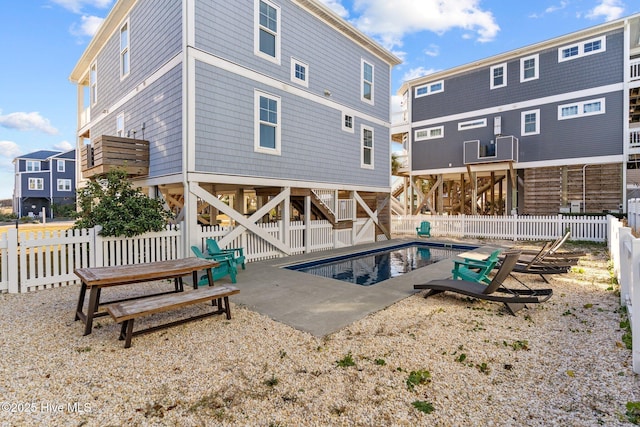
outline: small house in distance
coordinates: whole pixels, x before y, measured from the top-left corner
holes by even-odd
[[[292,253],[288,228],[290,220],[327,220],[333,225],[337,247],[388,237],[390,228],[389,190],[390,162],[390,75],[392,67],[401,61],[316,0],[256,0],[237,2],[218,0],[118,0],[71,73],[70,80],[78,85],[78,157],[84,179],[96,179],[113,167],[125,167],[137,186],[145,187],[153,197],[162,197],[186,225],[187,246],[201,242],[200,226],[214,224],[223,215],[236,229],[220,243],[225,245],[244,232],[252,233],[281,254]],[[263,226],[265,222],[280,223],[279,231],[269,231]]]
[[[51,218],[55,216],[55,206],[74,206],[76,201],[76,154],[74,150],[64,152],[45,150],[40,150],[17,157],[13,161],[15,169],[15,177],[13,201],[13,211],[18,217],[29,216],[39,216],[44,208],[46,217]]]

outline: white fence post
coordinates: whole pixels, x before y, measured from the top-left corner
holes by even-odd
[[[7,233],[8,244],[7,250],[8,258],[8,293],[20,293],[19,280],[19,265],[18,260],[19,256],[18,243],[18,232],[17,228],[10,228]]]

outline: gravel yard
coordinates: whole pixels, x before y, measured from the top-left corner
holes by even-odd
[[[445,294],[425,299],[418,293],[322,338],[299,331],[232,302],[232,320],[216,316],[133,338],[133,346],[125,350],[117,339],[119,328],[109,317],[96,319],[93,334],[83,337],[81,322],[72,321],[79,285],[21,294],[0,294],[1,353],[4,361],[0,366],[1,424],[6,426],[37,425],[105,426],[110,425],[194,425],[316,426],[337,425],[371,426],[556,425],[571,426],[630,425],[625,414],[625,403],[640,400],[640,382],[631,367],[631,352],[623,346],[619,298],[607,268],[606,247],[588,246],[589,253],[571,273],[550,278],[550,286],[534,276],[519,276],[534,286],[554,288],[554,296],[546,303],[524,309],[515,316],[508,315],[502,305]],[[138,327],[162,323],[206,308],[191,306],[182,312],[163,313],[139,321]],[[108,297],[133,292],[125,286]],[[167,289],[166,282],[154,286]]]

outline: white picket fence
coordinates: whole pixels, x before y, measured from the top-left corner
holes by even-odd
[[[160,232],[150,233],[130,238],[99,236],[99,229],[40,231],[22,231],[12,228],[0,235],[0,292],[15,293],[79,283],[73,269],[84,267],[124,265],[175,259],[193,256],[189,247],[185,249],[181,224]],[[375,228],[364,220],[357,220],[353,229],[334,230],[329,221],[312,221],[307,225],[303,222],[290,222],[288,228],[288,247],[292,255],[354,245],[356,234],[358,243],[375,242]],[[225,247],[243,247],[247,262],[284,256],[283,252],[255,234],[245,231]],[[231,227],[212,226],[201,228],[198,239],[204,249],[206,237],[218,240],[234,229]],[[256,224],[277,240],[281,241],[284,225],[280,222]]]
[[[571,239],[584,241],[603,242],[607,241],[607,216],[566,216],[562,215],[546,216],[519,216],[515,215],[495,216],[471,215],[414,215],[412,216],[392,216],[392,234],[401,234],[416,235],[416,229],[423,220],[431,223],[431,236],[461,238],[466,237],[511,240],[545,240],[554,239],[564,234],[567,230],[571,230]]]
[[[632,363],[634,372],[640,375],[640,312],[640,289],[635,289],[640,287],[640,240],[634,236],[634,232],[638,235],[638,229],[624,226],[623,222],[609,215],[608,220],[609,235],[608,246],[614,273],[620,286],[620,304],[626,307],[632,331]]]

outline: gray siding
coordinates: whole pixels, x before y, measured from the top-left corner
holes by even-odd
[[[588,56],[558,63],[558,48],[541,51],[523,51],[522,58],[539,52],[539,79],[520,83],[520,58],[508,62],[507,86],[490,90],[490,67],[484,68],[449,78],[444,81],[444,92],[415,99],[412,87],[412,121],[418,121],[501,105],[510,104],[525,100],[538,98],[616,83],[622,82],[624,78],[623,59],[623,31],[607,33],[606,51]],[[497,61],[494,65],[501,64]]]
[[[354,133],[343,132],[341,112],[312,102],[283,91],[268,87],[216,68],[210,65],[197,62],[196,68],[196,171],[275,178],[373,186],[389,186],[389,132],[387,127],[370,124],[374,131],[374,170],[360,168],[360,125],[364,122],[356,116]],[[282,140],[280,156],[254,152],[254,88],[281,97],[281,118]]]
[[[439,124],[444,126],[444,138],[424,141],[413,142],[412,169],[417,170],[431,169],[463,166],[463,141],[479,139],[481,142],[493,139],[493,118],[499,115],[502,119],[502,135],[515,135],[519,140],[518,162],[527,162],[580,157],[591,157],[623,154],[623,125],[624,113],[622,92],[614,92],[605,95],[606,114],[563,120],[557,118],[558,105],[596,98],[596,97],[581,98],[533,107],[522,110],[513,110],[487,116],[487,127],[458,131],[458,120]],[[540,135],[521,136],[521,112],[540,108]]]
[[[148,86],[120,109],[112,112],[91,129],[93,139],[100,135],[116,135],[116,116],[124,111],[125,121],[125,137],[128,131],[136,131],[135,138],[143,139],[142,124],[145,123],[144,139],[150,140],[150,167],[149,176],[154,177],[165,174],[178,173],[182,170],[182,67],[178,65],[154,83]]]
[[[390,66],[366,51],[358,45],[301,8],[288,0],[280,0],[276,2],[281,7],[281,65],[276,64],[254,55],[254,1],[231,2],[224,0],[197,0],[196,5],[196,44],[197,48],[259,72],[284,82],[290,83],[291,56],[309,65],[309,86],[308,90],[316,94],[323,94],[325,89],[331,92],[331,99],[355,109],[385,120],[389,122],[390,101],[389,90]],[[375,106],[360,101],[361,87],[361,58],[374,65],[374,90]]]
[[[97,57],[97,78],[98,102],[91,110],[99,112],[109,108],[126,94],[169,60],[182,50],[182,2],[173,0],[140,0],[133,8],[129,16],[130,30],[129,38],[130,42],[130,75],[120,81],[120,25]]]

